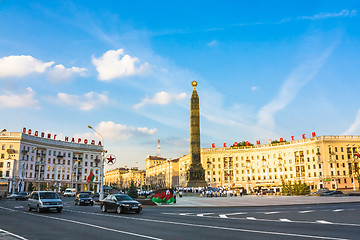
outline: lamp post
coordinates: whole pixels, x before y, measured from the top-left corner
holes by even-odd
[[[102,200],[104,196],[103,182],[104,170],[104,160],[105,156],[104,156],[106,151],[104,149],[104,139],[102,135],[89,125],[88,124],[88,128],[91,129],[101,137],[102,141],[102,145],[103,147],[101,155],[102,155],[101,163],[100,176],[100,189],[101,187],[100,194],[100,200]]]

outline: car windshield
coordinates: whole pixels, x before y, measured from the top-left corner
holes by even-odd
[[[40,194],[40,199],[59,199],[58,195],[56,193],[52,192],[43,192],[41,193]]]
[[[79,198],[88,198],[91,196],[88,194],[81,194],[80,193]]]
[[[119,201],[130,200],[134,200],[132,198],[126,195],[122,195],[124,196],[116,196],[116,199]]]

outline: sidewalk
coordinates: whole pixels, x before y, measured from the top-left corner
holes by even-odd
[[[195,196],[188,197],[184,197],[180,198],[177,196],[175,204],[163,205],[157,205],[163,207],[232,207],[265,206],[287,205],[310,204],[318,204],[341,203],[351,203],[355,202],[360,203],[360,197],[354,196],[332,197],[310,196],[267,196],[245,195],[241,197],[193,197]]]

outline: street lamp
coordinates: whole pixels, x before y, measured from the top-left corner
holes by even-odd
[[[103,147],[102,152],[101,156],[102,155],[101,167],[100,174],[100,188],[101,186],[100,195],[100,199],[101,201],[104,197],[103,181],[104,171],[104,162],[105,156],[104,156],[106,151],[104,149],[104,139],[102,135],[89,125],[88,124],[88,128],[91,129],[101,137],[102,141],[102,145]]]

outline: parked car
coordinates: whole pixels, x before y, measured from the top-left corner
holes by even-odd
[[[336,196],[343,195],[343,192],[341,191],[329,191],[331,192],[322,193],[321,196],[333,196],[338,195]]]
[[[322,188],[318,190],[309,194],[309,196],[320,196],[325,193],[328,193],[329,191],[329,189],[327,188]]]
[[[94,202],[92,197],[87,193],[78,193],[76,196],[75,200],[74,198],[75,205],[92,205],[90,206],[94,205]]]
[[[10,196],[10,198],[14,199],[18,196],[18,192],[13,192]]]
[[[76,190],[75,188],[67,188],[63,194],[64,197],[73,197],[75,196],[77,191]]]
[[[117,213],[121,213],[133,211],[136,213],[140,213],[141,209],[142,211],[142,206],[140,202],[133,200],[132,198],[125,194],[116,194],[112,195],[109,195],[104,199],[100,202],[100,206],[103,212],[112,211],[116,211]]]
[[[29,193],[27,192],[19,192],[15,198],[15,200],[27,200],[29,196]]]
[[[32,192],[28,200],[28,211],[33,211],[31,210],[36,208],[37,212],[41,212],[44,210],[55,210],[59,213],[61,212],[63,207],[63,203],[59,196],[55,192],[49,191],[36,191]]]

